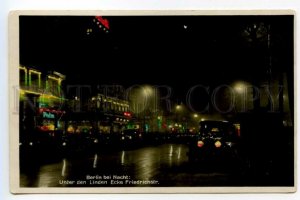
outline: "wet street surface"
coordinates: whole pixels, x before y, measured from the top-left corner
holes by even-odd
[[[141,187],[145,186],[149,187],[176,186],[238,186],[251,185],[251,180],[250,175],[245,174],[243,169],[234,165],[224,166],[224,163],[212,163],[208,164],[202,163],[189,162],[187,154],[189,148],[184,144],[162,144],[155,146],[146,146],[129,149],[105,151],[103,150],[92,153],[76,154],[61,159],[43,160],[33,159],[23,163],[21,167],[20,182],[20,187],[133,187]],[[260,184],[263,181],[259,180]]]

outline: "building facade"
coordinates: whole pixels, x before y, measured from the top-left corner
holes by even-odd
[[[20,66],[19,69],[20,76],[19,83],[19,110],[20,136],[22,139],[31,138],[38,138],[43,135],[55,136],[57,132],[63,131],[65,123],[64,120],[64,116],[66,113],[64,110],[65,101],[64,94],[62,88],[62,83],[65,79],[65,76],[57,72],[53,72],[43,73],[39,70],[23,66]]]

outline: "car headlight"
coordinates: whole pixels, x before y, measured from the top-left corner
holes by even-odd
[[[67,145],[65,141],[64,143],[63,141],[62,146],[66,146]]]
[[[215,145],[216,148],[220,148],[222,145],[223,144],[219,141],[217,141],[216,140]]]
[[[231,147],[235,144],[231,142],[230,142],[226,142],[226,145],[230,147]]]
[[[120,138],[123,140],[126,138],[123,136]]]
[[[29,145],[32,146],[33,146],[33,142],[29,142]]]
[[[204,146],[204,142],[202,141],[198,141],[197,144],[198,147],[200,148]]]
[[[98,139],[96,139],[95,138],[94,143],[98,143]]]

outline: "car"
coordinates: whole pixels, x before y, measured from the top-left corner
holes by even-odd
[[[201,121],[199,125],[199,133],[193,137],[189,143],[189,147],[188,156],[190,161],[196,161],[215,162],[213,161],[230,162],[237,161],[238,159],[239,139],[238,132],[234,125],[227,121],[206,120],[208,121]]]
[[[135,145],[139,144],[142,140],[142,134],[139,130],[135,129],[126,129],[121,132],[120,140],[123,145]]]

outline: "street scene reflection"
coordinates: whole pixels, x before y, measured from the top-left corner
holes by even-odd
[[[64,185],[58,182],[64,180],[85,180],[85,175],[110,175],[114,174],[119,175],[128,175],[131,179],[150,180],[154,179],[159,180],[160,184],[172,186],[180,185],[195,186],[199,185],[204,186],[208,184],[211,185],[231,186],[239,184],[239,180],[237,176],[246,175],[236,170],[233,174],[230,170],[225,169],[221,166],[213,166],[213,168],[196,164],[189,164],[187,154],[188,150],[186,145],[180,144],[165,144],[154,147],[147,147],[131,150],[112,152],[104,152],[93,155],[89,154],[79,158],[63,158],[61,161],[57,160],[50,164],[46,163],[39,166],[38,169],[32,169],[33,163],[28,163],[26,167],[31,167],[25,172],[21,172],[21,186],[26,187],[59,187]],[[250,181],[250,176],[248,179],[243,181]],[[30,174],[29,170],[34,170]],[[84,186],[92,186],[88,184]]]

